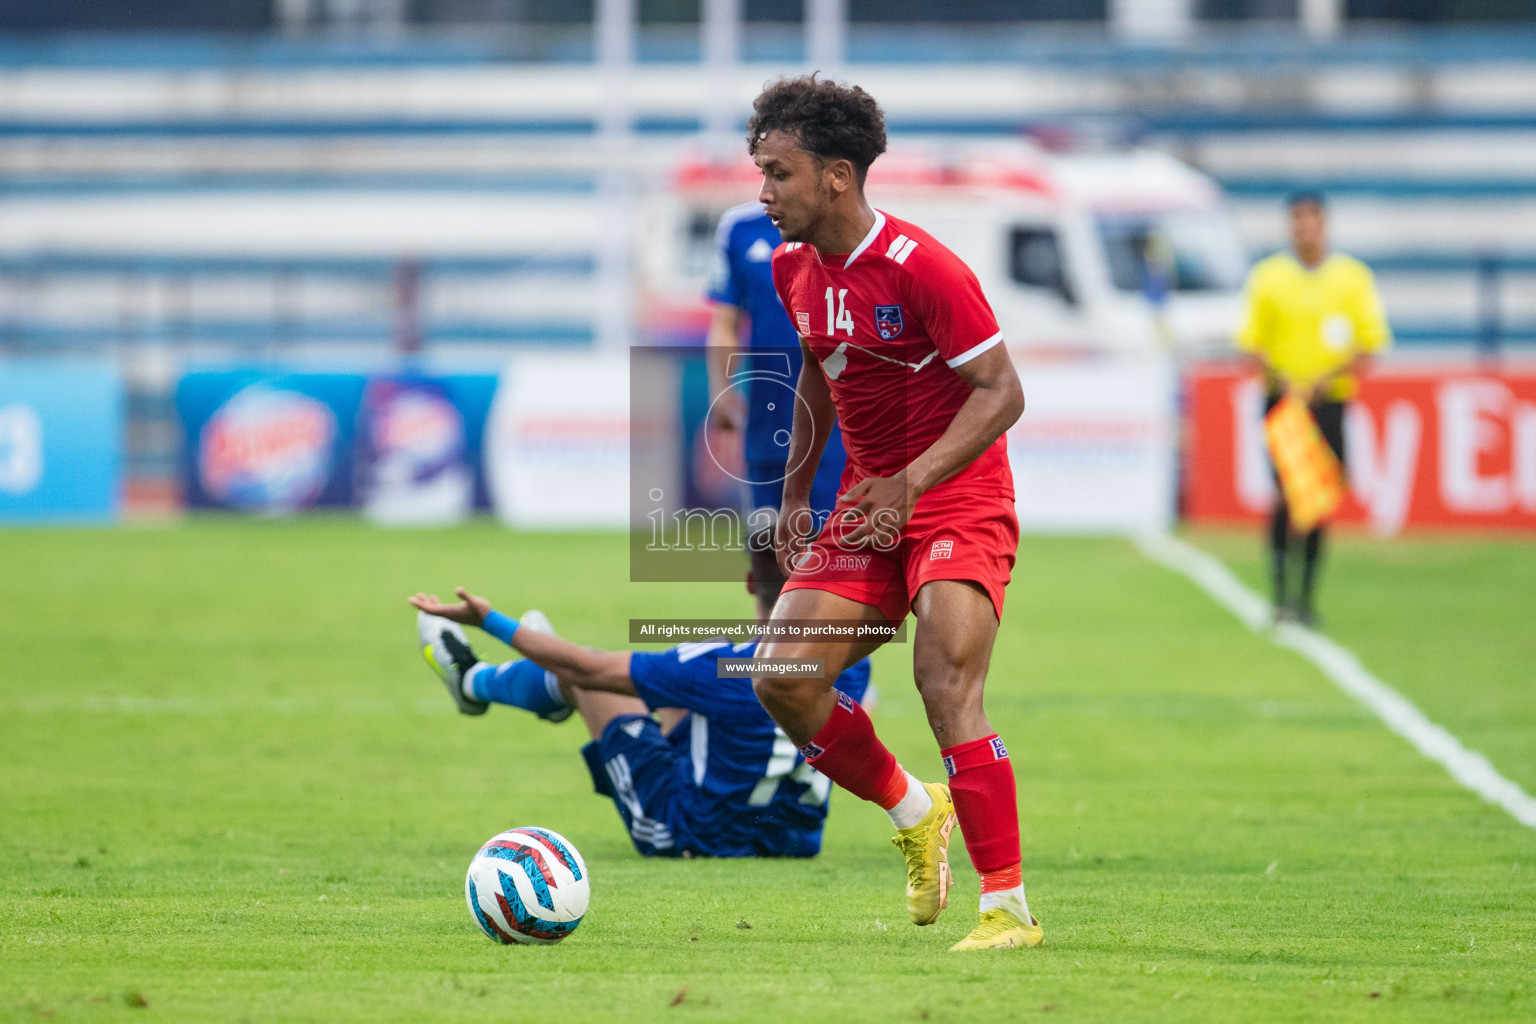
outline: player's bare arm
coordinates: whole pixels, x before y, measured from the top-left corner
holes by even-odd
[[[775,529],[775,546],[778,553],[781,570],[788,576],[793,559],[809,544],[815,525],[810,503],[811,491],[826,443],[836,418],[836,411],[828,385],[816,359],[802,338],[802,366],[796,389],[797,397],[786,464],[791,468],[785,479],[782,505]]]
[[[975,461],[1022,415],[1025,404],[1022,386],[1004,346],[997,345],[954,369],[972,388],[969,396],[943,434],[899,475],[858,481],[843,497],[863,516],[863,521],[846,535],[846,543],[858,544],[879,530],[897,530],[908,522],[921,495]]]
[[[517,629],[510,645],[533,662],[554,673],[562,682],[578,689],[633,695],[636,691],[630,677],[630,651],[610,651],[582,646],[561,638],[527,629]],[[493,606],[487,599],[459,587],[455,591],[460,601],[452,604],[444,603],[435,595],[419,593],[409,598],[409,603],[421,611],[467,625],[482,627]]]
[[[710,408],[715,427],[723,430],[738,431],[745,428],[745,412],[741,396],[728,386],[729,356],[739,348],[744,317],[741,309],[726,302],[715,302],[711,304],[710,319],[706,337],[706,361],[710,384],[710,393],[719,397]]]

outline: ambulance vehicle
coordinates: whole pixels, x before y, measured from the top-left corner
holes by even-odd
[[[1024,141],[959,143],[944,141],[896,145],[872,166],[865,191],[874,207],[917,224],[956,252],[976,272],[1014,352],[1022,353],[1139,353],[1157,350],[1190,357],[1228,349],[1248,261],[1218,187],[1209,177],[1155,149],[1059,152]],[[746,157],[722,160],[694,155],[682,159],[664,188],[657,189],[642,206],[641,307],[645,332],[652,343],[691,341],[702,335],[707,312],[702,299],[718,218],[727,208],[755,199],[760,177]]]

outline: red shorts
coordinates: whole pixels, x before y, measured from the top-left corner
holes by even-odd
[[[856,548],[839,545],[837,537],[851,527],[838,525],[837,511],[849,507],[840,501],[818,538],[809,546],[783,590],[814,589],[829,592],[878,609],[889,623],[900,623],[905,619],[921,586],[933,580],[972,580],[986,591],[1000,620],[1019,540],[1011,477],[1004,468],[1003,474],[959,475],[921,496],[913,514],[894,544],[868,543]],[[845,480],[844,493],[855,481]]]

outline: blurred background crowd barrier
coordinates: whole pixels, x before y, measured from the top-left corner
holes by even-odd
[[[1374,267],[1399,344],[1350,419],[1352,517],[1386,533],[1420,524],[1536,528],[1536,379],[1528,370],[1536,312],[1536,0],[908,0],[595,0],[141,0],[13,0],[0,7],[0,522],[99,519],[195,506],[282,514],[316,506],[358,507],[382,522],[447,522],[482,508],[522,526],[622,525],[628,521],[628,348],[677,346],[674,373],[652,382],[674,396],[675,503],[699,508],[735,504],[731,479],[705,455],[702,291],[719,213],[756,195],[740,135],[752,96],[770,77],[817,68],[865,85],[886,107],[893,144],[869,180],[875,203],[924,224],[978,269],[1024,375],[1031,410],[1010,436],[1026,529],[1102,531],[1165,526],[1179,513],[1211,521],[1257,518],[1271,486],[1256,439],[1257,393],[1225,360],[1247,265],[1283,244],[1282,197],[1301,187],[1329,195],[1335,245]]]

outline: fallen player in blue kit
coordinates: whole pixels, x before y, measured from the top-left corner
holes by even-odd
[[[606,651],[581,646],[554,635],[542,612],[528,612],[520,622],[492,609],[488,600],[457,588],[458,602],[448,604],[422,592],[408,599],[418,610],[418,633],[424,653],[462,714],[481,715],[494,703],[515,706],[557,723],[577,712],[592,738],[582,749],[596,791],[612,799],[638,851],[644,856],[814,856],[819,851],[832,783],[813,769],[760,705],[748,676],[717,678],[719,659],[752,657],[758,641],[732,643],[725,639],[687,643],[659,652]],[[754,553],[746,589],[756,597],[758,621],[766,621],[784,582],[770,544]],[[517,650],[524,658],[495,665],[478,659],[460,625],[476,626]],[[834,685],[846,699],[866,704],[873,696],[867,660],[844,671]]]

